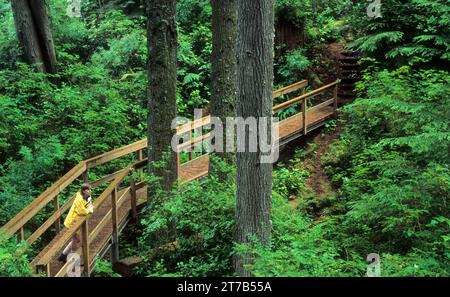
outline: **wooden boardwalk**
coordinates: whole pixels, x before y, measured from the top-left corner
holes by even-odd
[[[148,142],[144,139],[135,143],[128,145],[81,162],[43,193],[2,228],[8,236],[17,233],[20,239],[25,240],[31,245],[45,232],[54,226],[57,234],[34,259],[31,264],[38,271],[43,272],[48,276],[65,276],[68,268],[72,263],[63,264],[56,260],[75,232],[81,234],[82,246],[78,252],[82,257],[84,264],[83,269],[86,275],[90,274],[98,257],[103,257],[108,250],[118,250],[118,234],[136,215],[137,206],[146,202],[146,189],[144,180],[135,182],[132,177],[127,186],[120,188],[126,178],[134,170],[139,170],[146,166],[147,160],[143,158],[143,152],[146,148]],[[306,81],[301,81],[273,92],[273,98],[298,90],[302,90],[302,95],[273,107],[275,111],[301,103],[302,111],[278,123],[279,132],[278,145],[282,146],[299,137],[317,128],[322,126],[336,114],[337,102],[336,90],[338,82],[330,84],[305,94]],[[80,220],[71,228],[61,228],[62,216],[69,209],[74,197],[60,207],[58,196],[69,184],[80,177],[87,182],[87,172],[91,168],[126,155],[135,152],[138,161],[123,169],[94,181],[90,181],[91,185],[96,186],[106,183],[111,183],[94,202],[94,213]],[[209,157],[206,153],[194,159],[190,156],[188,162],[180,163],[180,153],[177,153],[179,183],[184,183],[208,175]],[[192,138],[193,130],[209,123],[209,116],[196,121],[179,126],[176,134],[189,133],[190,137],[186,143],[181,143],[178,148],[184,148],[206,140],[209,133]],[[24,225],[49,203],[53,201],[56,211],[35,231],[25,239]],[[308,108],[306,100],[330,90],[335,92],[333,98]],[[112,261],[118,261],[118,253],[112,253],[113,257]],[[305,128],[305,118],[307,124]]]
[[[206,154],[180,165],[179,178],[184,182],[188,182],[208,174],[209,162],[209,156]],[[280,144],[284,144],[298,137],[304,135],[303,119],[302,114],[297,114],[279,122],[279,136],[278,140]],[[307,121],[308,132],[324,125],[327,121],[333,117],[335,113],[332,107],[327,106],[317,110],[310,114]]]

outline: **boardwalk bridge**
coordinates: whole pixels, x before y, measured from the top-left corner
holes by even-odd
[[[118,261],[118,242],[120,232],[132,221],[136,219],[138,206],[146,202],[146,183],[143,178],[137,178],[133,171],[142,172],[136,176],[141,176],[147,162],[145,155],[148,140],[144,139],[80,162],[41,194],[6,224],[2,228],[8,237],[16,235],[30,246],[39,242],[38,254],[31,263],[36,272],[58,277],[67,275],[68,268],[73,264],[72,260],[64,264],[56,259],[76,232],[81,232],[81,246],[78,252],[83,260],[83,274],[89,276],[97,260],[110,251],[112,261]],[[337,92],[339,80],[308,92],[304,92],[308,85],[306,79],[272,92],[274,98],[294,97],[272,107],[274,113],[289,110],[290,116],[278,122],[279,128],[278,143],[282,146],[324,125],[336,116],[338,104]],[[81,179],[84,182],[90,182],[93,188],[101,186],[106,187],[94,201],[94,213],[77,221],[71,228],[62,228],[63,217],[75,199],[75,194],[62,205],[59,198],[68,187]],[[209,157],[207,153],[197,156],[182,152],[177,154],[178,183],[185,183],[202,177],[208,174]],[[207,140],[210,134],[195,135],[195,131],[211,123],[210,115],[202,118],[177,127],[177,135],[188,133],[191,137],[178,145],[179,150],[194,146]],[[122,157],[135,155],[134,162],[119,170],[94,181],[88,181],[88,172],[97,166],[108,163]],[[52,207],[52,213],[36,228],[32,230],[26,225],[46,207]],[[52,231],[50,242],[42,244],[42,236]]]

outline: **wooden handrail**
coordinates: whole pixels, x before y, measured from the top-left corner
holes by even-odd
[[[73,226],[70,228],[61,237],[50,250],[45,253],[37,262],[36,265],[40,265],[44,266],[48,264],[59,251],[63,248],[66,243],[78,230],[88,219],[90,217],[88,216],[81,218],[74,222]],[[130,164],[127,168],[123,169],[122,173],[116,177],[110,185],[100,194],[99,198],[94,201],[93,205],[95,210],[106,201],[106,200],[127,175],[132,167]]]
[[[306,80],[302,80],[295,83],[285,87],[281,88],[277,90],[272,93],[272,97],[273,99],[286,94],[293,92],[306,87],[308,86],[308,81]]]
[[[89,169],[94,167],[112,160],[137,151],[143,149],[147,147],[147,139],[144,139],[133,143],[119,148],[91,158],[86,160],[87,168]]]
[[[147,139],[143,139],[136,142],[85,160],[80,162],[30,203],[1,228],[6,236],[11,236],[20,230],[22,239],[24,239],[24,225],[32,218],[69,185],[76,179],[83,175],[86,175],[87,170],[128,154],[138,152],[147,147]],[[57,222],[68,208],[71,200],[69,200],[66,204],[58,209],[36,230],[32,234],[26,241],[30,244],[34,243],[53,223]],[[193,122],[181,125],[177,127],[177,134],[182,134],[196,129],[203,126],[210,124],[211,118],[209,115]],[[305,79],[285,87],[281,88],[272,93],[273,98],[304,88],[309,84]],[[187,142],[180,144],[179,148],[195,145],[196,143],[204,141],[208,138],[208,134],[191,139],[189,143]],[[120,171],[118,171],[93,182],[94,186],[117,178]]]
[[[317,95],[336,85],[341,81],[338,80],[334,82],[321,87],[310,92],[299,96],[287,101],[277,105],[272,108],[274,112],[292,105],[306,98],[312,97]]]
[[[12,219],[6,224],[2,228],[7,236],[11,236],[24,226],[27,222],[51,201],[54,197],[60,193],[71,183],[80,176],[86,169],[86,165],[85,161],[82,161],[74,167],[61,178],[45,191],[35,199],[26,207],[21,211]]]

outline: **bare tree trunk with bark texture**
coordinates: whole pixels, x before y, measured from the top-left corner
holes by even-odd
[[[162,178],[162,186],[166,189],[170,189],[177,177],[177,172],[176,155],[171,149],[171,139],[175,132],[171,127],[171,122],[176,116],[176,93],[177,71],[177,39],[176,16],[176,0],[148,0],[146,4],[146,12],[148,19],[147,27],[148,47],[148,158],[148,172]],[[168,162],[162,167],[155,167],[152,162],[164,161]]]
[[[236,0],[212,0],[212,46],[211,69],[211,116],[220,118],[223,125],[223,131],[226,132],[226,117],[236,117],[236,93],[237,89],[236,76],[236,47],[237,25],[237,4]],[[226,152],[227,143],[225,133],[220,139],[217,135],[213,141],[222,143],[224,153],[212,153],[219,156],[231,164],[235,163],[235,152]],[[213,162],[209,162],[209,173],[213,172],[214,168]]]
[[[238,102],[237,111],[237,117],[255,117],[258,122],[261,117],[271,118],[272,114],[273,57],[274,27],[274,15],[273,0],[254,0],[250,1],[238,1],[238,37],[237,50],[238,54],[237,67]],[[272,163],[262,164],[260,160],[262,153],[259,147],[260,135],[258,135],[258,152],[237,152],[237,190],[236,213],[236,229],[235,238],[237,243],[250,243],[250,236],[255,236],[264,244],[270,240],[271,228],[271,202],[272,180]],[[240,276],[247,276],[251,275],[244,265],[253,263],[252,255],[249,253],[243,256],[235,255],[234,264],[236,274]],[[271,133],[271,120],[267,120],[269,135],[269,140]],[[248,141],[250,130],[246,128],[245,135]]]
[[[23,52],[23,57],[26,62],[35,65],[38,72],[56,73],[56,56],[53,39],[49,23],[48,15],[44,0],[13,0],[11,3],[14,17],[17,36]]]

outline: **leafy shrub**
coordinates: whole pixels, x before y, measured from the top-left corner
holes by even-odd
[[[97,277],[120,277],[121,275],[114,272],[112,268],[111,263],[108,261],[98,259],[96,262],[96,265],[94,270],[92,276]]]
[[[298,197],[301,192],[305,189],[305,183],[308,173],[304,170],[297,168],[289,168],[283,167],[273,172],[273,190],[282,196],[288,198],[293,198]]]
[[[449,261],[448,234],[447,218],[450,184],[448,146],[450,135],[448,124],[448,111],[441,106],[449,106],[447,91],[450,77],[447,72],[432,70],[414,70],[407,66],[391,72],[386,70],[366,75],[357,88],[369,98],[359,99],[344,108],[347,116],[347,127],[342,139],[339,143],[328,163],[328,171],[334,175],[335,184],[341,188],[335,211],[343,214],[340,218],[341,226],[339,237],[343,245],[364,255],[376,251],[390,255],[390,260],[411,263],[413,253],[419,255],[417,262],[429,263],[421,266],[422,271],[408,270],[401,272],[413,275],[441,275]]]
[[[233,180],[235,169],[228,167],[222,160],[216,159],[217,167],[217,174],[224,178],[227,182],[223,183],[215,175],[208,177],[201,181],[194,181],[170,193],[158,192],[153,196],[155,201],[161,200],[165,202],[152,210],[141,222],[144,227],[143,234],[139,241],[139,248],[147,261],[146,274],[153,275],[157,272],[165,274],[175,274],[185,276],[211,276],[232,275],[231,253],[234,228],[235,184]],[[172,249],[159,251],[160,257],[152,260],[151,259],[158,247],[164,246],[169,243],[173,243],[176,247]],[[161,267],[161,259],[164,260],[164,268]]]
[[[17,242],[17,239],[13,238],[7,238],[0,234],[0,277],[20,277],[33,276],[32,270],[29,261],[25,252],[26,246],[25,242]]]

